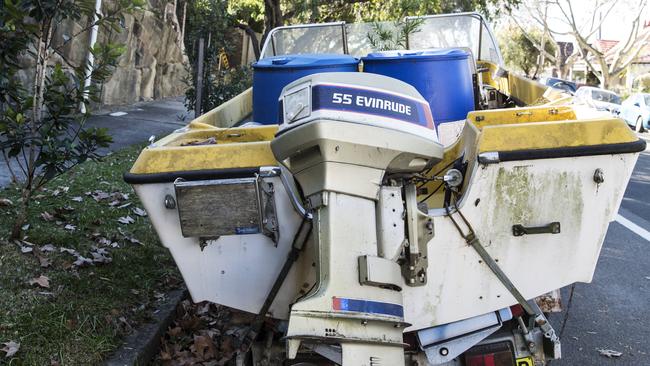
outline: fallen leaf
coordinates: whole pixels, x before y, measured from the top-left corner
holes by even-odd
[[[9,199],[5,198],[0,198],[0,206],[6,207],[9,206],[13,206],[13,202]]]
[[[147,216],[147,215],[146,211],[138,207],[135,207],[131,210],[137,215],[143,217]]]
[[[46,268],[50,266],[51,264],[51,263],[50,259],[46,258],[47,257],[38,256],[39,263],[42,268]]]
[[[172,361],[172,357],[171,354],[165,351],[161,351],[160,354],[160,360],[163,361],[163,364],[167,364],[170,361]]]
[[[42,268],[46,268],[50,266],[51,264],[51,260],[41,255],[41,253],[39,249],[35,249],[34,254],[38,260],[40,265]]]
[[[90,193],[90,196],[97,202],[109,198],[111,195],[105,192],[100,190],[97,190],[93,192],[87,192],[87,194]]]
[[[50,287],[49,282],[49,278],[46,276],[42,275],[37,278],[35,278],[29,281],[29,284],[32,285],[36,284],[37,285],[44,288],[48,288]]]
[[[196,312],[198,315],[202,315],[207,313],[208,312],[210,307],[210,303],[209,302],[205,302],[202,304],[197,304]]]
[[[96,239],[97,243],[101,245],[108,246],[115,248],[119,247],[119,245],[118,243],[108,239],[104,237],[100,237]]]
[[[80,196],[76,196],[70,199],[73,201],[78,202],[82,202],[83,200],[84,199]]]
[[[76,250],[62,247],[60,247],[59,251],[61,252],[65,252],[75,256],[79,255],[78,254],[78,252]]]
[[[176,337],[182,333],[182,328],[177,326],[178,327],[171,328],[171,326],[167,333],[171,337]]]
[[[617,358],[622,356],[622,353],[614,350],[608,349],[598,349],[599,354],[606,357],[611,358]]]
[[[135,222],[135,220],[129,216],[124,216],[126,217],[122,217],[118,218],[118,222],[122,224],[130,224]]]
[[[20,347],[20,343],[14,342],[15,341],[11,341],[3,343],[6,346],[1,349],[5,354],[5,358],[9,358],[12,357],[19,351]]]
[[[49,213],[50,212],[45,211],[40,214],[41,218],[45,221],[49,221],[47,222],[54,220],[55,216]]]
[[[55,250],[55,247],[51,244],[48,244],[44,245],[39,248],[41,252],[51,252]]]
[[[65,230],[73,231],[76,230],[76,226],[75,226],[71,224],[66,224],[64,227]]]
[[[25,246],[21,246],[20,249],[21,249],[21,253],[25,254],[33,252],[33,248],[31,247]]]
[[[108,204],[108,205],[112,207],[114,207],[120,204],[120,201],[116,200],[113,201]]]
[[[194,344],[190,348],[193,353],[199,358],[204,360],[216,357],[216,348],[213,341],[210,337],[203,335],[194,336]]]
[[[136,237],[131,236],[126,233],[119,227],[118,226],[118,230],[123,237],[127,240],[134,244],[138,244],[142,245],[142,242],[135,238]]]
[[[90,259],[82,256],[80,255],[79,254],[76,258],[76,260],[72,263],[73,265],[78,267],[82,267],[86,265],[91,265],[93,264],[93,260]]]
[[[95,263],[102,263],[106,264],[112,262],[112,258],[109,255],[109,251],[104,248],[95,248],[95,250],[90,252],[92,257],[93,257],[92,261]]]

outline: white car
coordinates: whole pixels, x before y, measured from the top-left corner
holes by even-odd
[[[630,97],[623,102],[620,111],[620,117],[623,119],[638,132],[650,129],[650,93],[637,93],[630,95]]]
[[[621,99],[616,93],[603,89],[594,87],[584,86],[578,89],[575,94],[576,98],[588,105],[593,107],[598,110],[611,112],[613,114],[618,114],[620,109]]]

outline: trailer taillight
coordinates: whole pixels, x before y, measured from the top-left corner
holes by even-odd
[[[497,343],[476,346],[465,353],[465,366],[514,366],[515,364],[514,354],[510,342],[501,342]]]
[[[518,304],[510,306],[510,309],[512,313],[513,318],[516,318],[521,316],[524,315],[524,310],[522,306]]]

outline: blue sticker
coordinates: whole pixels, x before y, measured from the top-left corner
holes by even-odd
[[[252,227],[237,227],[235,228],[235,232],[237,235],[256,234],[260,232],[259,227],[255,226],[250,226]]]
[[[403,308],[401,305],[389,303],[366,300],[352,299],[347,298],[333,297],[333,310],[346,311],[388,315],[403,318]]]

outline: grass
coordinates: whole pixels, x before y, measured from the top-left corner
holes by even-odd
[[[40,252],[40,256],[51,262],[49,267],[43,268],[35,253],[21,253],[21,244],[7,241],[20,194],[15,186],[0,191],[0,198],[9,198],[15,205],[0,207],[0,350],[5,342],[14,341],[20,343],[20,350],[10,359],[0,352],[0,365],[97,365],[120,345],[121,339],[140,323],[147,320],[164,293],[180,284],[180,277],[167,250],[161,246],[148,219],[134,214],[133,207],[142,207],[134,192],[122,179],[122,172],[129,170],[141,147],[133,147],[106,157],[103,161],[84,163],[52,182],[32,199],[26,240],[36,248],[50,243],[57,249],[51,252]],[[90,252],[93,247],[106,248],[110,253],[111,263],[78,267],[73,265],[75,257],[68,253],[59,251],[61,247],[73,249],[83,256],[92,258]],[[110,206],[111,198],[97,201],[85,193],[98,190],[108,193],[119,192],[128,194],[129,198],[121,197],[120,205]],[[42,275],[49,277],[49,288],[30,285],[29,281]],[[119,248],[98,244],[98,238],[105,238],[118,244]],[[128,215],[136,220],[133,224],[119,224],[117,219]],[[44,211],[55,215],[49,222],[41,216]],[[138,239],[142,244],[132,243],[129,237]],[[65,228],[66,224],[76,226],[74,231]],[[81,202],[73,201],[73,197],[83,197]],[[130,207],[116,207],[131,202]]]

